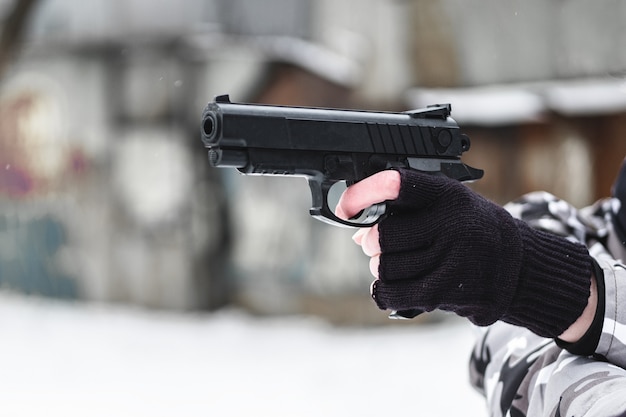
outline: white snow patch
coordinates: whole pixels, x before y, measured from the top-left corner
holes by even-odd
[[[463,321],[451,320],[437,326],[409,326],[382,328],[336,328],[311,318],[258,319],[233,310],[207,314],[152,312],[137,309],[78,303],[70,304],[28,298],[0,293],[0,416],[124,417],[159,416],[369,416],[394,415],[447,416],[482,416],[486,414],[482,398],[469,386],[467,364],[473,339],[471,327]]]

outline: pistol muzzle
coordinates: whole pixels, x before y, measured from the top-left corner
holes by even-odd
[[[218,140],[219,140],[217,119],[215,115],[211,113],[206,113],[202,125],[202,140],[205,146],[209,146],[217,144]]]

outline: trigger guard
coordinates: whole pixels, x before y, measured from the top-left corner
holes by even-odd
[[[386,208],[386,203],[378,203],[367,208],[355,216],[347,220],[338,217],[325,205],[321,210],[318,208],[312,208],[310,211],[311,216],[319,220],[336,226],[349,227],[357,227],[362,228],[367,227],[371,227],[378,223],[385,218]]]
[[[381,203],[375,204],[367,208],[352,218],[346,220],[338,217],[329,206],[327,197],[331,187],[336,183],[320,181],[317,177],[311,177],[308,182],[311,190],[312,202],[312,206],[309,211],[311,216],[319,220],[336,226],[351,227],[371,227],[378,223],[385,217],[386,209],[386,203]]]

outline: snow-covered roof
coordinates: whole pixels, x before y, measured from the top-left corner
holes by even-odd
[[[496,85],[461,88],[415,88],[408,91],[407,98],[410,107],[421,108],[431,104],[448,103],[452,104],[452,116],[460,123],[493,126],[538,121],[548,112],[553,112],[567,116],[595,115],[616,113],[626,111],[626,79],[614,77],[610,78],[568,80],[559,80],[530,83]]]

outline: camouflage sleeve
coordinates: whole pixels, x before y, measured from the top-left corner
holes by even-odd
[[[596,320],[600,337],[595,339],[588,356],[573,354],[559,346],[556,341],[542,338],[525,329],[498,322],[487,329],[478,330],[480,334],[470,361],[470,379],[474,387],[484,394],[491,416],[622,416],[626,415],[626,268],[610,254],[606,246],[606,231],[602,219],[582,216],[576,209],[547,193],[534,193],[506,206],[513,215],[526,221],[534,227],[557,234],[587,244],[592,255],[601,269],[603,294],[603,308]]]
[[[516,417],[530,416],[537,417],[582,416],[589,417],[610,417],[625,416],[626,409],[626,371],[618,366],[592,358],[572,354],[562,349],[549,339],[540,338],[527,330],[504,323],[496,323],[484,332],[472,355],[470,363],[470,375],[472,384],[485,396],[490,417]]]

